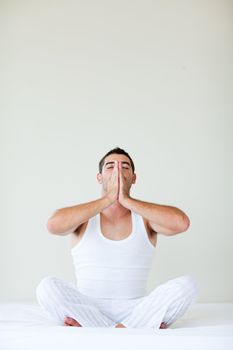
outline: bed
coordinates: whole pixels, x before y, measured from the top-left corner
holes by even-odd
[[[163,349],[183,349],[196,350],[209,349],[213,350],[218,349],[224,350],[233,349],[233,303],[195,303],[186,313],[186,314],[174,323],[167,329],[160,329],[156,330],[148,329],[136,329],[118,328],[72,327],[58,326],[51,320],[47,316],[36,302],[18,303],[0,303],[0,350],[40,350],[51,349],[55,350],[65,349],[70,350],[85,349],[99,349],[103,350],[108,349],[114,350],[118,349],[154,349],[158,350]]]

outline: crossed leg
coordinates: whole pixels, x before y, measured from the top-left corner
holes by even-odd
[[[36,291],[38,301],[42,308],[55,320],[61,325],[81,327],[104,327],[127,328],[158,328],[162,329],[166,328],[178,318],[182,316],[195,300],[197,292],[197,285],[191,276],[186,275],[171,280],[159,286],[148,295],[141,298],[140,302],[133,308],[129,315],[118,323],[113,320],[99,310],[92,302],[91,298],[83,295],[75,288],[66,282],[54,277],[47,277],[42,280],[38,286]]]
[[[131,328],[166,328],[173,323],[185,313],[192,304],[196,301],[198,292],[198,286],[196,280],[187,274],[170,280],[154,289],[150,294],[142,298],[141,302],[137,304],[131,313],[120,322],[125,326]]]
[[[111,327],[115,326],[116,322],[100,311],[93,301],[93,299],[79,292],[72,284],[55,277],[44,277],[35,290],[38,302],[41,307],[47,314],[51,318],[59,325],[71,325],[87,327]]]

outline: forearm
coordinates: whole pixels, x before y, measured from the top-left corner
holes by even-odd
[[[65,235],[70,233],[74,231],[78,226],[87,221],[92,217],[96,215],[111,204],[108,198],[104,197],[99,199],[85,203],[69,207],[63,208],[56,210],[54,214],[49,219],[47,223],[47,228],[51,233],[56,234]]]
[[[124,199],[123,206],[137,213],[148,220],[162,227],[166,228],[170,230],[178,230],[186,224],[188,224],[189,220],[188,216],[184,212],[178,208],[172,206],[164,205],[157,204],[143,201],[129,197],[129,198]]]

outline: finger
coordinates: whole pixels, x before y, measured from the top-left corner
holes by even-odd
[[[117,166],[116,161],[114,161],[113,172],[112,173],[112,177],[116,174]]]
[[[119,183],[121,188],[123,184],[122,174],[123,176],[122,171],[122,165],[120,161],[120,163],[119,178]]]
[[[118,180],[120,178],[121,174],[121,161],[118,161]]]
[[[114,162],[114,174],[117,175],[118,173],[118,164],[116,159]]]
[[[112,180],[115,182],[117,180],[118,176],[118,166],[117,161],[114,161],[114,167],[112,175]]]

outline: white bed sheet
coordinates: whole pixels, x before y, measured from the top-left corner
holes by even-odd
[[[174,323],[167,329],[161,329],[157,330],[147,329],[109,328],[89,327],[72,327],[58,326],[52,321],[51,321],[35,301],[28,303],[0,303],[0,350],[40,350],[51,349],[56,350],[99,349],[103,350],[138,349],[153,349],[157,350],[164,349],[195,350],[210,349],[233,350],[233,303],[223,303],[219,304],[207,303],[196,303],[187,311],[185,315]]]

